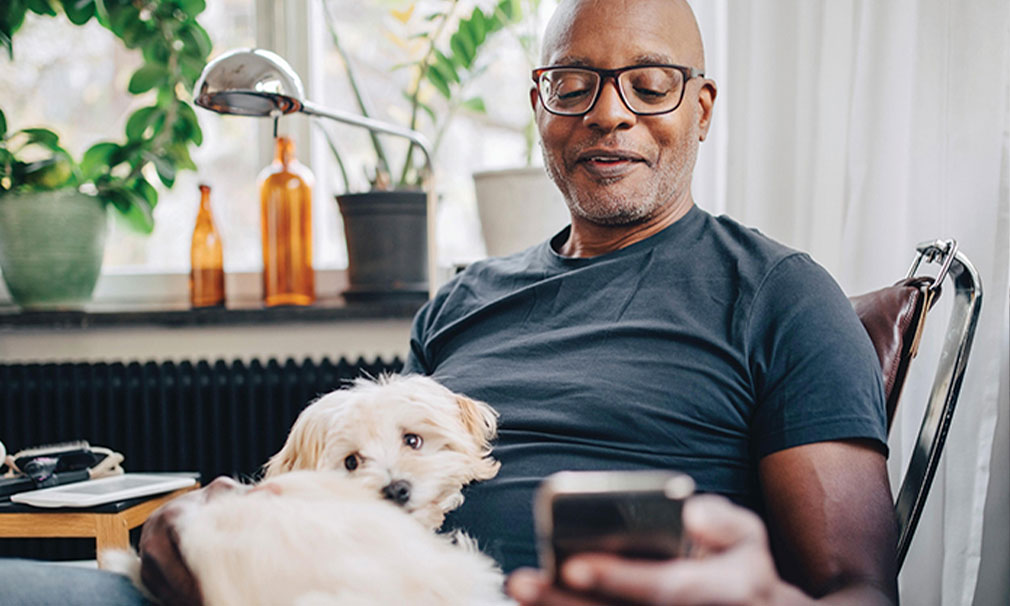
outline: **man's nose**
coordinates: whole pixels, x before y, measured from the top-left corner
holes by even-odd
[[[601,90],[594,106],[584,117],[585,124],[591,128],[596,128],[608,132],[632,126],[637,120],[637,116],[627,107],[621,98],[616,81],[612,79],[608,79],[601,84]]]

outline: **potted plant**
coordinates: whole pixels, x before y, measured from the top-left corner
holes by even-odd
[[[0,269],[14,301],[27,310],[77,307],[89,300],[100,272],[106,232],[106,209],[112,205],[132,229],[149,234],[155,225],[152,212],[159,198],[153,180],[171,188],[178,170],[195,168],[188,150],[202,142],[202,133],[188,97],[212,47],[208,35],[195,19],[205,6],[204,0],[77,0],[71,3],[55,0],[3,2],[0,6],[0,43],[14,59],[13,37],[29,12],[49,16],[65,15],[76,26],[95,19],[131,49],[141,49],[144,63],[129,80],[128,90],[134,96],[155,91],[154,102],[133,112],[126,123],[125,141],[103,141],[90,146],[78,161],[61,145],[58,133],[45,127],[14,128],[0,109]]]
[[[344,226],[348,252],[348,294],[352,296],[426,295],[428,281],[426,259],[426,198],[422,188],[423,169],[419,162],[421,154],[410,145],[400,163],[391,159],[380,138],[372,134],[372,139],[377,165],[370,173],[370,192],[337,195]],[[409,115],[408,128],[432,133],[432,155],[436,154],[450,121],[460,111],[481,113],[486,109],[480,97],[468,95],[469,84],[486,68],[481,56],[491,35],[520,20],[520,0],[499,0],[491,9],[467,8],[457,0],[446,0],[431,13],[422,17],[414,14],[415,4],[393,14],[403,27],[401,32],[393,32],[403,48],[415,51],[398,68],[411,70],[410,82],[403,92]],[[340,41],[334,21],[324,0],[327,24],[334,47],[343,59],[348,79],[360,112],[367,117],[371,115],[350,60]],[[337,148],[327,134],[327,140],[333,152],[347,189],[348,179]]]
[[[543,167],[533,163],[537,137],[535,118],[532,111],[523,131],[526,145],[525,162],[522,166],[473,173],[477,210],[488,256],[501,256],[516,252],[543,241],[556,233],[570,221],[568,210],[561,193],[548,177]],[[513,28],[530,70],[538,64],[540,41],[540,0],[522,0],[522,7],[525,17],[519,27]]]

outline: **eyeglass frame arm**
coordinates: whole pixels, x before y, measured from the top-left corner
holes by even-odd
[[[946,276],[954,283],[955,298],[928,403],[895,505],[899,526],[899,537],[896,554],[896,564],[899,571],[905,559],[934,477],[948,432],[966,368],[968,358],[981,309],[982,297],[982,283],[977,271],[967,258],[958,249],[954,240],[938,241],[918,244],[919,254],[909,273],[914,273],[923,259],[942,263],[934,287],[938,287]]]

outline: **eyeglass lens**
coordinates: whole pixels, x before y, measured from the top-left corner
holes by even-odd
[[[631,111],[640,114],[651,114],[668,112],[676,108],[680,101],[684,84],[683,72],[673,68],[651,66],[629,69],[620,73],[617,78],[622,97]],[[539,81],[540,95],[547,109],[556,113],[577,115],[587,112],[594,104],[601,88],[601,75],[593,71],[577,68],[557,68],[544,71]]]

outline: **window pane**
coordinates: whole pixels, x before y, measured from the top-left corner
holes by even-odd
[[[532,116],[528,95],[530,70],[533,66],[519,42],[518,35],[538,26],[533,20],[519,28],[494,34],[480,50],[477,61],[486,70],[469,84],[460,101],[474,97],[482,98],[488,111],[484,115],[458,107],[450,124],[440,135],[438,128],[450,109],[444,98],[426,81],[421,97],[433,108],[440,122],[434,125],[429,115],[420,111],[416,128],[432,141],[438,143],[435,159],[439,205],[438,233],[440,262],[444,265],[474,260],[484,254],[474,196],[472,176],[474,171],[524,166],[527,147],[524,132]],[[412,2],[362,2],[358,0],[328,0],[330,11],[337,19],[336,28],[373,117],[403,126],[410,125],[410,105],[404,95],[410,91],[414,72],[397,66],[417,59],[426,51],[423,40],[409,38],[431,26],[425,17],[448,3],[419,2],[405,24],[392,14],[408,8]],[[307,79],[310,94],[325,106],[355,113],[359,112],[342,60],[331,42],[323,11],[314,1],[311,74]],[[377,158],[366,130],[323,122],[337,146],[348,172],[350,191],[367,191]],[[317,178],[317,194],[326,200],[346,189],[324,138],[313,130],[312,166]],[[400,176],[407,147],[403,141],[386,135],[381,139],[391,165],[394,181]],[[488,9],[490,2],[460,2],[455,14],[468,16],[476,4]],[[540,153],[532,153],[533,163],[540,163]],[[455,22],[445,29],[454,32]]]
[[[93,20],[82,27],[72,25],[64,16],[44,17],[29,13],[22,28],[14,36],[15,59],[0,58],[0,106],[5,110],[11,130],[42,125],[59,132],[61,140],[77,160],[89,146],[100,140],[124,141],[125,121],[133,110],[153,102],[153,93],[134,97],[125,91],[131,74],[143,63],[139,51],[127,49],[116,37]],[[258,204],[255,185],[258,164],[256,129],[240,118],[220,116],[196,109],[204,137],[203,145],[191,151],[200,172],[181,171],[173,189],[167,190],[158,184],[160,196],[155,212],[155,232],[149,236],[139,235],[113,220],[105,254],[105,270],[136,268],[154,271],[189,271],[189,242],[199,202],[198,182],[211,184],[214,209],[225,246],[225,265],[229,271],[260,267]],[[254,0],[214,0],[198,18],[214,43],[213,55],[237,46],[255,46]]]

